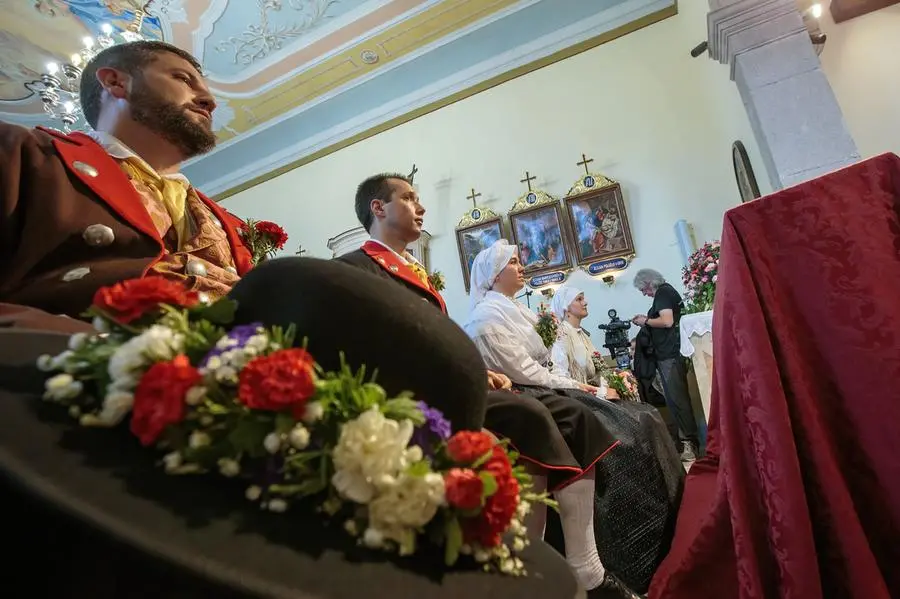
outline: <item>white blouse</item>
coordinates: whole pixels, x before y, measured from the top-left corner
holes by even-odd
[[[493,291],[488,291],[484,298],[475,308],[465,329],[481,354],[488,369],[505,374],[516,384],[538,386],[556,389],[576,389],[581,387],[578,382],[569,377],[555,374],[546,366],[551,356],[534,327],[538,316],[519,303]]]
[[[568,377],[585,384],[598,385],[600,389],[599,396],[605,396],[608,388],[607,381],[597,374],[593,361],[593,355],[597,350],[586,333],[580,327],[576,328],[565,320],[560,323],[557,339],[551,349],[552,373],[556,375]]]

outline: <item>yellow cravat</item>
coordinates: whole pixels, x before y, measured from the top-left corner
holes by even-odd
[[[186,217],[187,185],[183,181],[162,177],[141,159],[132,156],[120,162],[121,168],[134,179],[138,180],[147,186],[166,209],[172,220],[177,236],[179,250],[186,241],[188,221]]]
[[[429,287],[429,280],[428,275],[425,269],[418,264],[412,261],[408,261],[408,266],[413,272],[420,280],[424,286]]]

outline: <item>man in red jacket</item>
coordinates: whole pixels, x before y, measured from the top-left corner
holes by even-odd
[[[88,307],[96,289],[126,279],[150,275],[179,279],[210,301],[225,294],[251,266],[251,254],[239,233],[242,222],[193,188],[179,170],[181,162],[211,150],[216,143],[211,120],[216,103],[205,82],[196,59],[176,47],[153,40],[117,45],[100,52],[83,70],[80,92],[82,109],[93,132],[66,134],[44,128],[28,129],[0,122],[0,325],[73,330],[83,325],[61,315],[77,318]]]

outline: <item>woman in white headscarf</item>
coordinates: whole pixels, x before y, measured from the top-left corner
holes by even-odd
[[[593,356],[597,351],[586,332],[581,327],[582,320],[588,315],[587,304],[583,290],[571,285],[564,285],[557,289],[550,303],[550,311],[557,317],[559,324],[557,338],[551,348],[551,372],[557,375],[567,377],[579,382],[597,386],[600,390],[599,395],[610,398],[615,393],[608,388],[607,382],[595,368]]]
[[[550,354],[536,330],[537,315],[514,298],[525,285],[524,270],[518,260],[516,248],[503,239],[478,254],[473,263],[470,290],[470,317],[464,328],[484,358],[487,367],[510,378],[516,390],[547,400],[560,397],[578,401],[620,441],[606,458],[597,462],[591,474],[596,479],[595,518],[595,538],[602,563],[633,588],[641,590],[647,587],[655,569],[668,547],[684,476],[684,469],[662,419],[653,407],[636,402],[621,402],[607,389],[550,369]],[[566,529],[565,515],[561,513],[564,533]]]

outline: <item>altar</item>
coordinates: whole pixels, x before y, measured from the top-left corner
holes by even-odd
[[[680,321],[680,351],[682,355],[692,360],[702,411],[703,420],[708,424],[710,404],[713,360],[712,327],[713,311],[707,311],[683,316]]]

